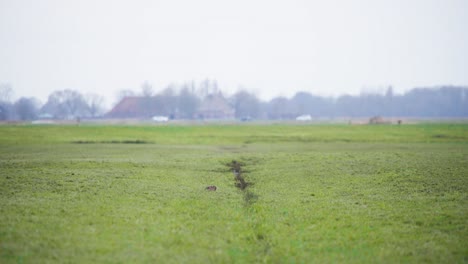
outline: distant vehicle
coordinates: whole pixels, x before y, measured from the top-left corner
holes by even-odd
[[[241,117],[240,119],[243,123],[244,122],[252,121],[252,118],[249,116],[243,116],[245,117]]]
[[[311,121],[312,119],[311,115],[302,115],[300,116],[299,116],[295,119],[298,121]]]
[[[52,114],[44,113],[43,114],[39,114],[38,117],[38,119],[52,119],[54,118]]]
[[[153,119],[152,120],[156,122],[168,122],[169,118],[166,116],[155,116],[151,118]]]

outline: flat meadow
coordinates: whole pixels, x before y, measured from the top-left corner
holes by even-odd
[[[283,263],[468,263],[468,124],[362,125],[254,124],[162,125],[67,125],[0,125],[0,263]],[[245,188],[239,188],[239,176],[246,182]],[[210,185],[217,186],[216,192],[205,190]],[[233,164],[238,164],[238,176],[233,172]]]

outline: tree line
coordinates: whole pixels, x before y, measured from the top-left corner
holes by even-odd
[[[282,97],[276,97],[268,101],[262,101],[253,93],[246,90],[240,90],[229,96],[225,96],[226,102],[234,109],[236,119],[264,119],[283,120],[294,119],[301,115],[309,115],[314,118],[358,118],[375,116],[390,117],[418,117],[429,118],[458,117],[468,117],[468,88],[456,86],[432,87],[415,88],[403,94],[395,94],[392,87],[388,87],[385,93],[363,93],[359,95],[344,95],[337,97],[326,97],[314,95],[308,92],[297,92],[292,98]],[[12,86],[6,84],[0,84],[0,120],[34,120],[39,118],[58,119],[93,118],[105,118],[107,112],[103,105],[104,97],[97,94],[83,94],[75,90],[66,89],[52,92],[45,103],[41,104],[38,99],[31,97],[22,97],[15,101],[11,100],[13,92]],[[177,85],[173,84],[158,93],[154,92],[152,86],[146,82],[142,85],[140,93],[129,90],[123,90],[119,92],[119,99],[131,96],[140,98],[140,107],[144,109],[154,109],[161,114],[182,119],[191,119],[205,97],[213,93],[222,94],[216,81],[206,80],[198,84],[188,83]],[[152,99],[145,101],[144,98]]]
[[[97,94],[90,94],[84,95],[77,91],[73,90],[63,90],[55,91],[50,94],[46,103],[42,104],[37,98],[31,97],[22,97],[13,102],[11,99],[13,94],[13,90],[9,84],[0,84],[0,120],[34,120],[42,118],[55,119],[72,119],[84,117],[95,118],[101,116],[104,112],[103,104],[104,98]]]

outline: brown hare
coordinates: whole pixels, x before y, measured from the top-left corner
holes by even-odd
[[[205,189],[208,191],[216,191],[217,189],[217,187],[213,185],[214,186],[207,186]]]

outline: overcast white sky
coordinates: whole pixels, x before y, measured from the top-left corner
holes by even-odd
[[[216,0],[75,0],[0,0],[0,82],[12,84],[16,98],[23,96],[35,96],[44,101],[53,90],[69,89],[99,93],[105,96],[108,104],[113,103],[117,90],[132,89],[138,92],[143,81],[149,81],[157,92],[172,82],[200,81],[206,78],[217,79],[222,90],[233,92],[241,85],[267,99],[279,95],[290,96],[300,90],[322,95],[357,94],[363,90],[373,90],[390,85],[399,93],[414,87],[449,84],[468,85],[468,0],[234,0],[230,1]]]

